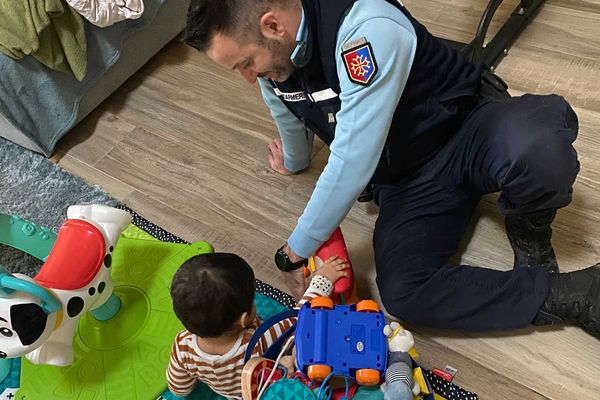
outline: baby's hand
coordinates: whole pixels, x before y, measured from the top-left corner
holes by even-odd
[[[332,256],[326,260],[320,268],[316,271],[314,275],[319,275],[324,277],[331,281],[334,284],[339,279],[348,275],[345,270],[350,266],[346,260],[338,259],[338,256]]]

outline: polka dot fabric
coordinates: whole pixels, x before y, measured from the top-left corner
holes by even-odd
[[[476,394],[467,391],[458,386],[453,383],[447,381],[434,374],[430,371],[424,368],[422,368],[430,383],[435,393],[439,395],[448,400],[478,400],[478,396]]]
[[[312,279],[311,284],[315,285],[320,290],[325,293],[331,293],[333,289],[333,285],[328,279],[324,277],[319,275],[315,275]]]
[[[284,305],[286,307],[291,309],[295,306],[295,302],[292,296],[277,289],[268,284],[257,279],[256,282],[256,286],[257,292],[273,299]]]
[[[147,232],[154,237],[162,241],[166,242],[183,243],[187,243],[186,241],[168,232],[156,225],[152,223],[145,219],[135,212],[129,208],[123,205],[120,205],[116,207],[122,209],[131,214],[133,218],[132,223],[141,229]]]
[[[461,388],[460,387],[441,378],[424,368],[422,368],[430,382],[435,392],[447,400],[478,400],[478,396]],[[123,205],[119,205],[118,208],[125,210],[130,213],[133,217],[132,223],[141,229],[147,232],[154,237],[162,241],[180,243],[187,243],[186,241],[168,232],[145,219],[129,208]],[[292,296],[257,279],[256,282],[256,289],[258,293],[273,299],[280,303],[287,308],[293,308],[295,302]]]

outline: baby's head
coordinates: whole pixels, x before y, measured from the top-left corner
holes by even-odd
[[[210,253],[195,256],[185,262],[174,275],[171,285],[171,295],[173,302],[174,312],[187,330],[201,337],[218,337],[226,333],[242,329],[254,318],[254,304],[255,282],[253,270],[243,259],[236,255],[228,253]]]

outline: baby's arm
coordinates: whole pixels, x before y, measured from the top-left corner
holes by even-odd
[[[310,284],[303,296],[298,302],[294,308],[296,309],[300,309],[304,303],[320,296],[330,297],[333,289],[333,286],[337,280],[347,275],[345,269],[349,268],[349,265],[346,260],[338,259],[335,255],[326,260],[322,266],[313,275]]]
[[[190,375],[182,360],[182,355],[179,347],[180,337],[185,331],[178,334],[173,344],[169,363],[166,374],[168,386],[169,390],[177,397],[183,397],[191,393],[195,387],[197,381],[194,377]]]

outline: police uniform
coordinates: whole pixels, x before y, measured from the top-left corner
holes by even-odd
[[[477,331],[519,328],[530,324],[548,292],[548,273],[540,268],[518,268],[505,272],[469,266],[450,266],[447,259],[455,254],[473,211],[483,194],[500,191],[498,206],[503,214],[512,215],[562,207],[570,203],[573,183],[580,167],[572,145],[577,133],[577,117],[561,96],[523,96],[510,99],[481,86],[482,66],[471,64],[431,34],[395,0],[302,0],[303,14],[292,59],[297,69],[286,82],[260,81],[263,97],[270,108],[283,141],[285,167],[294,173],[308,166],[314,133],[330,147],[330,156],[311,197],[287,243],[301,257],[309,257],[341,222],[366,185],[373,184],[375,201],[381,206],[373,237],[378,287],[387,311],[408,322],[431,327]]]

